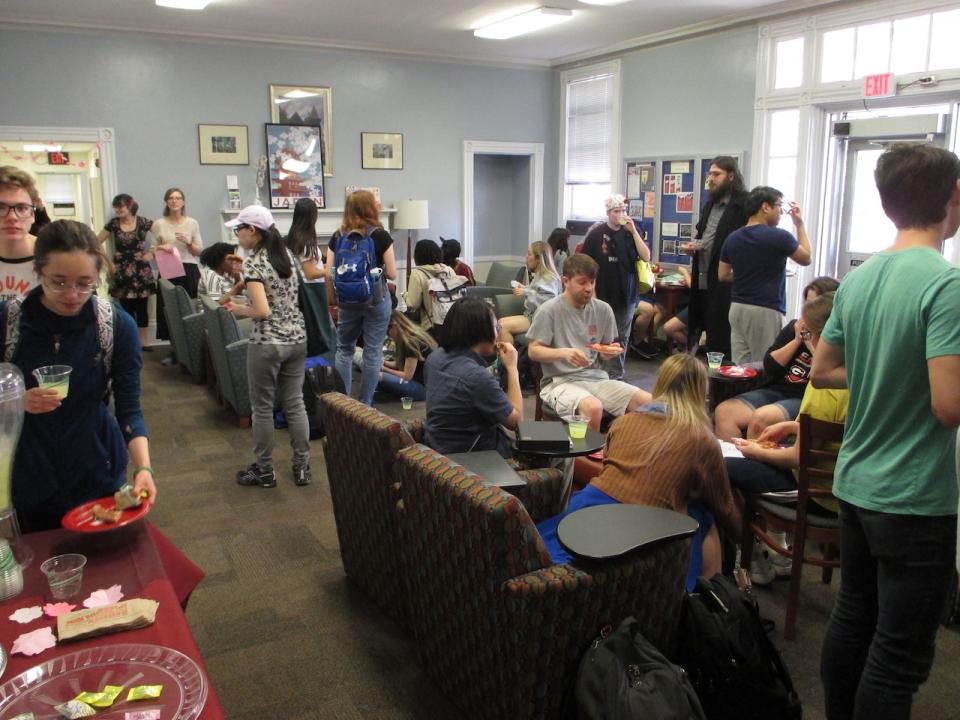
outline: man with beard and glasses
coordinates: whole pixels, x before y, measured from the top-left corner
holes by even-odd
[[[734,231],[744,226],[748,219],[744,205],[747,195],[743,179],[736,158],[729,156],[718,156],[713,160],[708,171],[707,186],[710,198],[702,210],[696,229],[694,241],[680,244],[681,251],[693,255],[689,312],[690,342],[695,343],[703,330],[707,332],[707,351],[722,352],[729,357],[731,350],[729,316],[731,289],[730,283],[719,282],[718,265],[724,241]]]

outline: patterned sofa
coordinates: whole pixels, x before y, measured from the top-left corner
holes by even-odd
[[[400,541],[397,510],[399,487],[394,472],[398,452],[422,439],[422,425],[419,420],[408,426],[341,393],[330,392],[319,397],[322,417],[327,433],[323,447],[343,566],[348,577],[354,582],[389,615],[402,624],[407,625],[406,587],[401,578],[399,553]],[[545,518],[557,513],[562,489],[562,475],[556,469],[520,471],[528,483],[521,496],[533,517]]]
[[[580,657],[605,624],[615,624],[633,614],[647,637],[664,651],[672,651],[682,605],[690,540],[680,539],[654,544],[625,557],[601,563],[552,564],[532,519],[518,499],[494,487],[484,487],[477,476],[420,444],[399,451],[395,467],[402,494],[400,530],[404,579],[408,587],[409,619],[423,667],[444,693],[471,718],[558,718],[575,677]]]

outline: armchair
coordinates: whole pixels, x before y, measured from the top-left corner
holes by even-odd
[[[236,318],[224,308],[218,307],[203,313],[208,345],[214,371],[216,375],[220,396],[238,414],[240,427],[250,427],[251,408],[247,376],[246,361],[248,341],[242,332]]]

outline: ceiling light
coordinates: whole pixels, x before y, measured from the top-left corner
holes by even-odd
[[[515,16],[504,19],[474,30],[474,35],[481,38],[494,39],[507,39],[546,28],[573,19],[573,10],[542,7]]]
[[[194,10],[203,10],[209,4],[210,0],[155,0],[157,6],[177,9]]]
[[[610,6],[622,4],[630,0],[579,0],[579,2],[592,5],[605,6]]]
[[[64,149],[62,144],[24,144],[23,147],[24,151],[29,152],[60,152]]]

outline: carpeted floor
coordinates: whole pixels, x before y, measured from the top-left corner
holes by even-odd
[[[234,483],[235,472],[251,461],[251,434],[237,426],[235,416],[220,407],[205,386],[194,385],[180,369],[160,366],[163,351],[144,354],[143,401],[160,495],[151,519],[208,574],[191,599],[187,615],[214,685],[230,720],[334,720],[453,719],[461,716],[417,667],[414,645],[363,596],[347,582],[341,566],[320,441],[313,441],[313,485],[296,488],[290,473],[290,452],[285,432],[277,431],[277,489],[243,488]],[[822,719],[822,694],[818,677],[819,649],[838,577],[831,588],[820,584],[811,570],[803,588],[797,642],[784,642],[780,633],[786,582],[756,590],[764,615],[777,620],[776,639],[804,702],[805,718]],[[942,629],[938,638],[938,656],[930,679],[918,696],[913,717],[917,720],[960,720],[960,634]],[[627,379],[650,390],[658,363],[629,359]],[[382,411],[399,416],[423,414],[421,402],[406,414],[397,403],[380,405]],[[525,410],[532,417],[533,397],[526,397]]]

